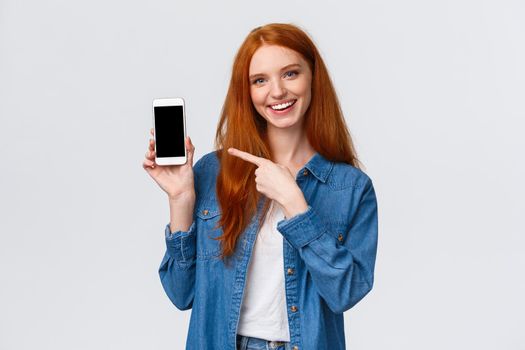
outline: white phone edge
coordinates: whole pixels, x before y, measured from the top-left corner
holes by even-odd
[[[184,157],[160,157],[155,156],[155,160],[156,164],[161,165],[184,165],[187,161],[187,154],[186,145],[185,141],[187,136],[186,129],[186,108],[184,99],[180,97],[176,97],[172,98],[157,98],[153,99],[152,104],[152,116],[154,133],[155,153],[156,151],[155,121],[155,112],[154,108],[160,106],[183,106],[183,116],[184,138]]]

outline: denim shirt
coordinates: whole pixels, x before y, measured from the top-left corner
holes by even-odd
[[[291,350],[345,349],[344,321],[343,312],[350,309],[372,289],[378,236],[377,203],[371,179],[362,171],[348,164],[331,162],[317,152],[297,174],[296,180],[309,206],[305,212],[278,222],[277,229],[283,236],[284,271],[274,271],[284,274]],[[215,228],[221,215],[216,194],[216,180],[220,165],[215,151],[204,155],[194,166],[196,200],[193,221],[188,231],[170,232],[169,223],[165,229],[166,251],[159,269],[161,283],[169,299],[180,310],[192,309],[187,340],[186,349],[213,349],[236,350],[236,336],[248,267],[257,233],[257,222],[261,214],[262,200],[258,207],[258,212],[238,239],[234,256],[224,262],[220,257],[220,241],[212,239],[222,234],[221,228]]]

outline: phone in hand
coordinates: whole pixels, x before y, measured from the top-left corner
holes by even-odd
[[[161,98],[153,100],[153,119],[156,161],[157,165],[178,165],[185,164],[187,160],[187,156],[185,144],[186,130],[185,103],[183,99],[179,98]]]

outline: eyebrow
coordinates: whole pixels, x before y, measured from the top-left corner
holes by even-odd
[[[292,67],[294,67],[296,66],[300,68],[302,67],[301,65],[297,63],[293,63],[285,66],[281,68],[281,71],[283,71]],[[264,76],[266,74],[260,73],[256,73],[258,74],[250,75],[249,78],[250,80],[260,76]]]

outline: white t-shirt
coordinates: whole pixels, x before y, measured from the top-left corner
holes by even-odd
[[[259,338],[271,341],[290,341],[285,293],[283,250],[283,235],[277,231],[277,223],[284,219],[284,214],[279,204],[273,201],[270,209],[257,236],[247,273],[247,279],[240,314],[240,318],[237,332],[241,335]]]

